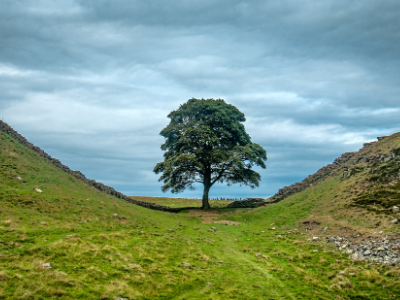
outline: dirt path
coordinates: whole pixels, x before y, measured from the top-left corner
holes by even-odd
[[[221,220],[215,221],[213,220],[219,219],[223,216],[226,216],[241,212],[243,209],[247,209],[253,211],[263,208],[270,205],[273,205],[273,203],[251,208],[238,208],[234,210],[226,211],[219,209],[204,210],[200,209],[194,209],[188,210],[188,214],[194,216],[199,217],[204,221],[202,222],[207,224],[214,223],[215,223],[227,225],[241,225],[239,224],[241,223],[227,220]]]
[[[241,223],[237,222],[236,222],[224,220],[219,220],[214,222],[214,220],[219,219],[223,216],[226,216],[231,215],[236,213],[236,209],[235,211],[229,211],[225,212],[220,210],[207,210],[197,209],[193,209],[188,211],[188,214],[193,216],[200,217],[203,221],[203,223],[209,224],[214,223],[218,223],[228,225],[237,225]],[[231,224],[226,224],[228,223],[233,223]],[[238,224],[233,224],[236,223]]]

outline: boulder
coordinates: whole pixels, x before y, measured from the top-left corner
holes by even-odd
[[[371,255],[371,251],[369,250],[365,250],[363,254],[364,256],[368,256]]]
[[[43,263],[42,266],[43,269],[52,269],[51,265],[49,264],[51,263]]]
[[[187,268],[191,268],[192,266],[190,263],[184,262],[183,261],[182,266]]]
[[[19,176],[14,177],[20,182],[25,183],[26,181]]]

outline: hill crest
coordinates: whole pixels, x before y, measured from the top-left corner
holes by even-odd
[[[23,136],[16,131],[4,121],[0,120],[0,131],[5,133],[12,138],[25,147],[35,152],[55,166],[65,172],[72,175],[76,178],[97,189],[110,195],[129,202],[136,205],[159,211],[178,212],[185,208],[172,208],[164,206],[149,202],[136,200],[129,197],[120,192],[117,191],[113,188],[95,180],[86,178],[86,176],[79,171],[72,170],[67,166],[63,164],[59,160],[52,157],[39,147],[32,144]]]
[[[379,162],[385,163],[392,160],[400,160],[400,133],[396,133],[390,136],[385,136],[377,137],[377,141],[366,143],[363,146],[359,151],[347,152],[336,158],[332,164],[329,164],[321,168],[315,173],[307,177],[301,181],[282,188],[274,195],[268,198],[273,201],[280,201],[311,186],[320,182],[330,176],[336,176],[341,173],[343,179],[349,178],[354,172],[351,168],[362,162],[367,165],[375,165],[381,163]]]

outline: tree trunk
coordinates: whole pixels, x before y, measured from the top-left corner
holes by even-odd
[[[202,202],[202,209],[210,209],[209,198],[209,191],[211,187],[211,173],[208,177],[207,174],[204,178],[204,188]]]

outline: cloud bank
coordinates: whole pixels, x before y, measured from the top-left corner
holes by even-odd
[[[26,1],[22,2],[0,0],[0,116],[20,133],[71,168],[82,171],[86,176],[103,182],[129,195],[164,195],[152,169],[162,158],[160,131],[168,124],[167,114],[191,98],[222,98],[246,114],[245,126],[254,142],[261,144],[268,152],[267,170],[260,170],[262,180],[258,189],[252,190],[246,187],[218,185],[211,190],[211,197],[240,197],[273,195],[279,188],[300,180],[347,151],[354,151],[377,136],[391,134],[400,130],[400,51],[400,3],[396,1],[269,1],[122,1]],[[200,186],[197,191],[188,191],[177,196],[198,198],[202,192]]]

